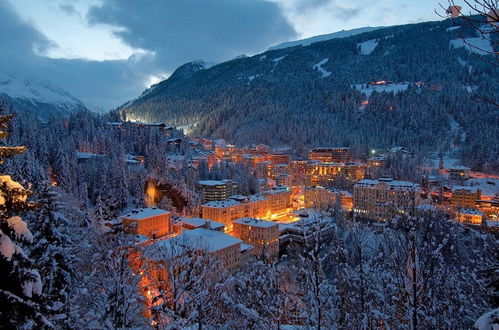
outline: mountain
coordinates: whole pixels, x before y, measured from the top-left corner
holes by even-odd
[[[476,169],[499,159],[499,111],[490,104],[473,102],[465,90],[472,90],[488,98],[499,100],[499,69],[471,52],[461,37],[474,42],[478,39],[474,29],[454,25],[452,21],[447,20],[382,28],[352,36],[313,43],[309,45],[272,50],[251,57],[236,59],[185,75],[173,74],[170,78],[155,85],[153,90],[117,110],[131,120],[162,121],[172,125],[192,127],[190,134],[224,139],[237,143],[264,143],[272,145],[288,145],[298,149],[305,146],[344,145],[352,147],[358,154],[365,154],[369,148],[389,148],[395,146],[403,146],[413,151],[425,152],[451,150],[458,152],[460,157]],[[481,40],[481,45],[491,44],[486,40]],[[377,81],[377,85],[368,83]]]
[[[64,116],[68,116],[72,113],[86,108],[83,102],[62,89],[46,81],[36,78],[22,76],[0,71],[0,94],[8,98],[14,105],[18,111],[29,111],[37,114],[40,119],[46,119],[51,115]]]
[[[271,47],[267,50],[274,50],[292,47],[299,46],[307,46],[313,43],[323,41],[340,38],[344,38],[357,35],[363,33],[378,30],[384,27],[363,27],[349,30],[344,30],[328,34],[320,35],[312,37],[299,40],[281,43],[277,45]]]

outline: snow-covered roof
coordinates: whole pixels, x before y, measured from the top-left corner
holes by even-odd
[[[453,186],[452,188],[452,192],[456,192],[460,190],[464,190],[468,191],[472,193],[476,193],[477,192],[479,188],[478,187],[468,186]]]
[[[245,252],[249,250],[253,249],[253,245],[246,243],[241,243],[240,247],[240,251],[243,252]]]
[[[472,170],[469,167],[458,165],[450,167],[447,169],[450,171],[467,171]]]
[[[418,189],[419,185],[418,184],[407,181],[403,181],[388,179],[382,180],[384,179],[376,180],[365,179],[359,181],[354,184],[354,187],[372,187],[377,185],[381,183],[387,184],[390,188],[395,189]]]
[[[194,247],[198,244],[208,249],[208,251],[213,252],[224,249],[231,246],[239,244],[243,241],[230,235],[217,231],[210,230],[202,228],[198,228],[190,231],[184,231],[173,239],[177,238],[177,237],[181,238],[181,236],[189,243]]]
[[[276,226],[278,226],[278,223],[270,221],[263,220],[252,218],[248,217],[244,218],[233,221],[234,224],[237,224],[250,226],[264,228],[270,228]]]
[[[171,213],[170,212],[154,207],[150,207],[152,208],[135,209],[120,217],[126,219],[139,220],[156,216],[167,214]]]
[[[232,206],[236,206],[241,204],[241,203],[235,200],[229,199],[228,200],[218,201],[213,201],[206,203],[202,205],[203,207],[222,208]]]
[[[199,186],[200,185],[209,186],[224,185],[226,182],[219,180],[200,180],[202,181],[198,181]]]
[[[176,223],[176,224],[181,225],[185,224],[194,227],[204,227],[208,222],[209,229],[215,230],[221,228],[225,226],[225,224],[208,219],[196,218],[180,218]]]
[[[466,209],[460,209],[459,212],[460,214],[471,215],[478,215],[483,216],[483,212],[480,211],[476,209],[464,208]]]

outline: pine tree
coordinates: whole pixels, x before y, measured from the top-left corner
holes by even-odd
[[[63,204],[59,201],[60,196],[49,183],[45,182],[38,194],[36,202],[41,206],[30,215],[35,233],[35,243],[32,248],[31,257],[42,275],[44,307],[47,311],[48,318],[57,326],[70,327],[69,320],[70,297],[75,270],[74,243],[71,235],[78,234],[77,224],[71,224],[64,216],[62,212]]]
[[[42,315],[39,304],[42,287],[41,277],[31,261],[22,249],[23,244],[32,243],[33,237],[26,224],[18,215],[28,209],[30,205],[27,200],[29,192],[8,175],[0,175],[0,306],[0,323],[7,328],[13,328],[52,327],[49,321]],[[5,158],[11,157],[24,151],[25,147],[9,147],[1,146],[0,151],[0,163],[4,162]],[[0,115],[0,138],[4,139],[8,134],[6,130],[13,117]]]

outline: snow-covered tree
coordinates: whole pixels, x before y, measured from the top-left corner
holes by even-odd
[[[39,273],[23,249],[23,245],[33,243],[33,236],[26,223],[18,216],[29,208],[28,191],[8,175],[0,175],[0,306],[0,324],[7,328],[20,328],[51,327],[50,322],[42,315],[39,303],[42,290],[42,281]],[[4,162],[5,158],[14,156],[24,151],[25,147],[12,147],[0,146],[0,163]],[[6,116],[0,115],[0,139],[4,139],[8,135],[7,128],[12,116]]]

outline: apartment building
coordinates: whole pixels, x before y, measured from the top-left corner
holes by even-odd
[[[362,180],[354,184],[353,189],[353,201],[354,207],[353,209],[355,213],[381,221],[385,221],[391,218],[397,214],[414,214],[415,209],[419,202],[420,196],[420,189],[419,185],[411,182],[394,180],[390,178],[382,178],[378,180]]]
[[[132,234],[144,235],[150,238],[158,238],[169,234],[173,232],[173,229],[171,225],[170,212],[154,207],[149,208],[136,209],[120,217],[125,231]]]
[[[202,205],[202,219],[210,219],[225,224],[228,230],[232,229],[232,221],[246,217],[261,218],[266,217],[269,209],[269,201],[264,197],[259,195],[247,196],[238,196],[236,195],[227,200],[219,201],[213,201]]]
[[[481,225],[484,217],[484,213],[476,209],[466,208],[464,208],[457,211],[457,220],[462,223],[469,224],[477,225]]]
[[[285,186],[277,186],[272,189],[264,191],[261,194],[267,199],[268,203],[268,209],[271,214],[277,214],[287,212],[291,205],[291,191],[289,187]]]
[[[451,203],[455,206],[459,208],[473,208],[477,205],[477,201],[481,199],[481,191],[479,188],[470,186],[453,186],[452,189],[452,194]]]
[[[279,249],[279,236],[278,223],[274,222],[250,218],[245,218],[234,221],[232,235],[253,246],[253,254],[258,258],[262,258],[269,262],[274,262],[278,259]]]
[[[340,162],[345,163],[350,160],[350,155],[349,148],[343,147],[322,147],[318,148],[314,148],[309,155],[309,160],[315,160],[323,162]]]
[[[238,185],[236,181],[230,180],[203,180],[198,182],[198,188],[202,191],[203,197],[203,202],[218,201],[225,200],[231,196],[237,194],[238,190]]]

